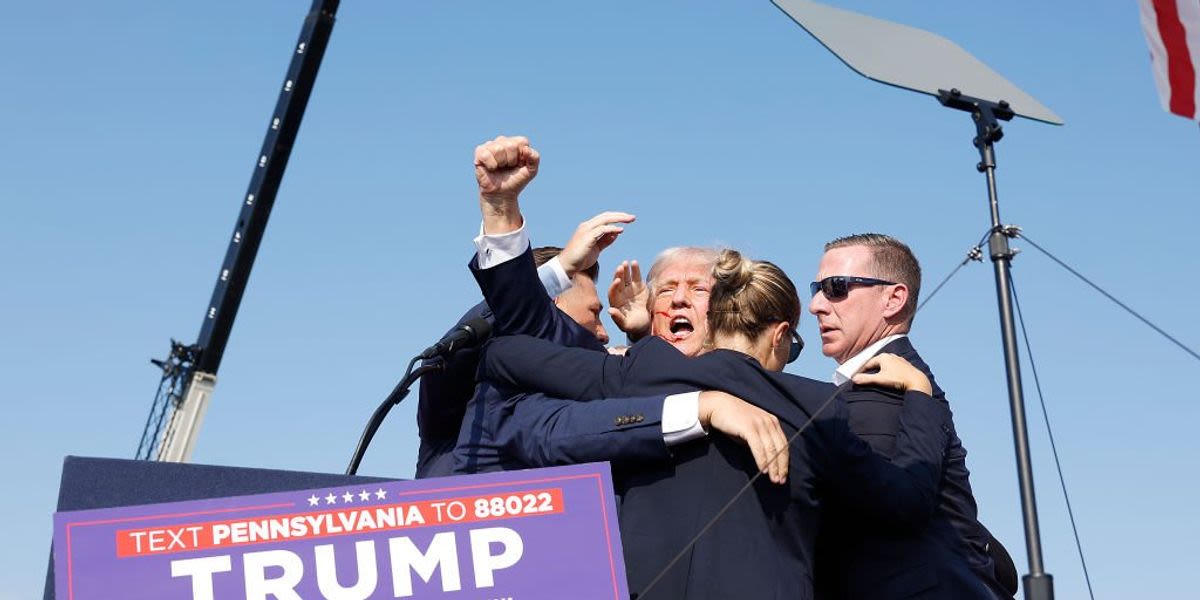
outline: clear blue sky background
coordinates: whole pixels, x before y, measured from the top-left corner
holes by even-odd
[[[984,181],[976,172],[970,119],[927,98],[869,82],[848,70],[768,1],[620,2],[345,2],[238,318],[194,459],[200,463],[341,472],[370,412],[398,380],[407,359],[440,335],[479,294],[465,268],[478,219],[470,157],[474,145],[499,133],[528,134],[544,155],[543,171],[524,199],[534,242],[562,243],[578,222],[603,209],[627,209],[640,217],[604,259],[651,259],[658,249],[675,244],[728,244],[779,263],[799,282],[810,280],[827,238],[872,229],[909,240],[925,265],[927,290],[949,272],[988,227]],[[39,597],[63,456],[132,457],[159,378],[147,359],[166,355],[169,337],[194,341],[308,1],[15,3],[7,7],[0,44],[0,192],[0,286],[0,433],[6,542],[0,550],[0,598]],[[998,148],[1002,216],[1184,341],[1200,347],[1195,236],[1200,129],[1160,109],[1135,2],[1021,2],[990,9],[969,3],[841,1],[838,5],[934,31],[953,39],[1066,118],[1066,127],[1013,121]],[[1098,598],[1172,598],[1192,594],[1200,524],[1194,514],[1200,409],[1194,391],[1200,365],[1021,242],[1014,270]],[[971,263],[920,314],[913,337],[951,398],[983,518],[1027,571],[991,264]],[[1058,599],[1087,597],[1033,384],[1026,371],[1031,427],[1047,569],[1055,576]],[[394,410],[363,464],[363,474],[410,477],[415,459],[414,401]],[[834,365],[819,354],[811,316],[800,325],[811,346],[792,371],[824,379]]]

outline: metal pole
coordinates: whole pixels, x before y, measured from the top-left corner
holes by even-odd
[[[994,268],[1011,413],[1029,568],[1029,573],[1022,578],[1026,600],[1053,600],[1052,576],[1044,572],[1028,435],[1013,312],[1010,277],[1011,260],[1014,254],[1009,245],[1009,230],[1001,223],[995,177],[994,142],[1002,138],[1002,132],[991,109],[981,105],[972,114],[977,126],[976,147],[980,150],[981,160],[977,168],[986,175],[992,230],[989,240],[989,249]]]

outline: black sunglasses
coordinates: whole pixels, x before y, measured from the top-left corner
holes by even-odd
[[[818,292],[823,293],[828,300],[833,301],[845,298],[848,294],[852,285],[876,286],[881,285],[895,285],[895,282],[872,278],[844,276],[831,276],[819,281],[810,283],[810,294],[815,297]]]
[[[792,338],[789,350],[789,356],[787,362],[789,364],[797,360],[801,353],[804,347],[804,343],[797,330],[791,327],[790,331]]]

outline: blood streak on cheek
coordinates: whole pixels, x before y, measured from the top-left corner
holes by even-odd
[[[658,332],[655,336],[669,343],[674,339],[668,327],[667,331]],[[669,313],[665,311],[655,311],[653,314],[657,316],[661,316],[669,320],[671,317]]]

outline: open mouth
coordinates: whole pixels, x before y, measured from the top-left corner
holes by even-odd
[[[694,332],[694,327],[690,320],[685,317],[680,316],[675,318],[671,321],[669,330],[673,339],[677,341],[685,339],[691,336]]]

